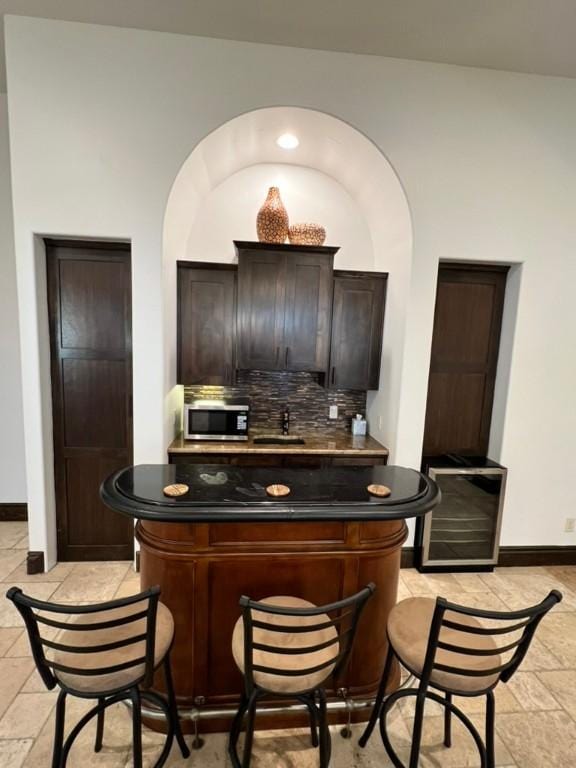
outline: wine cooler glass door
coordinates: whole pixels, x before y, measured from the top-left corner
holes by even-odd
[[[430,468],[429,473],[441,489],[442,499],[439,505],[428,515],[424,525],[423,556],[423,565],[492,564],[497,562],[502,507],[506,473],[505,469],[472,468],[460,469]]]

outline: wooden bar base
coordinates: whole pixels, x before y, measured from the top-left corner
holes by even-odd
[[[345,689],[351,698],[368,699],[375,695],[387,651],[386,626],[389,613],[396,602],[401,550],[408,531],[404,520],[364,522],[234,523],[164,523],[139,520],[135,533],[141,545],[141,581],[143,589],[158,583],[162,589],[161,600],[172,610],[176,625],[175,643],[171,655],[174,681],[179,705],[183,707],[235,708],[244,682],[233,661],[230,645],[233,627],[240,614],[238,602],[242,594],[258,599],[278,595],[295,595],[321,606],[352,594],[371,581],[378,586],[361,619],[355,644],[348,668],[335,687]],[[258,717],[260,727],[290,727],[306,720],[298,715]],[[202,722],[202,731],[227,730],[230,717],[217,720],[208,719]],[[355,715],[354,719],[367,719],[369,712],[368,708]],[[391,687],[396,687],[400,679],[397,668]],[[335,721],[346,719],[336,714]]]

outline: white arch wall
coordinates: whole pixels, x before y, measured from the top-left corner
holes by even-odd
[[[356,129],[339,119],[318,111],[292,107],[273,107],[253,111],[236,117],[209,134],[194,148],[177,175],[167,203],[163,234],[165,333],[165,420],[167,440],[171,434],[179,404],[179,392],[176,383],[176,314],[173,298],[176,294],[176,261],[190,259],[203,260],[202,254],[191,250],[190,236],[194,227],[201,227],[200,213],[213,193],[237,174],[255,166],[267,165],[278,169],[281,164],[313,170],[335,181],[352,200],[364,219],[372,241],[372,270],[390,272],[379,392],[369,394],[368,407],[371,433],[390,447],[393,458],[396,454],[406,312],[409,295],[412,258],[412,228],[408,203],[401,184],[390,163],[371,141]],[[286,151],[276,146],[276,137],[288,130],[301,139],[297,150]]]
[[[314,169],[287,163],[280,164],[262,163],[238,171],[214,188],[205,199],[190,224],[185,259],[215,262],[232,262],[235,258],[233,240],[256,240],[256,214],[265,199],[270,186],[278,186],[291,223],[311,221],[321,223],[327,231],[326,244],[340,246],[335,258],[335,267],[342,269],[374,270],[374,257],[371,233],[362,210],[344,187],[331,177]]]

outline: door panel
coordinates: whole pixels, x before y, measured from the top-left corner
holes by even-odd
[[[286,270],[286,259],[284,255],[257,251],[243,251],[239,257],[238,286],[239,367],[246,369],[277,370],[284,368],[284,333]]]
[[[111,448],[126,451],[128,438],[126,431],[126,369],[125,362],[120,360],[78,359],[65,358],[61,360],[62,380],[62,390],[64,406],[64,433],[65,445],[72,447]]]
[[[357,382],[367,381],[369,370],[369,357],[366,353],[366,344],[358,343],[359,339],[370,340],[374,296],[372,291],[360,289],[356,290],[350,289],[345,292],[337,291],[338,344],[334,348],[334,377],[333,381],[336,386],[341,385],[343,381],[352,387]]]
[[[59,267],[61,334],[61,348],[125,351],[125,340],[124,333],[118,333],[118,328],[123,329],[124,321],[124,297],[127,291],[125,266],[122,262],[108,262],[104,269],[101,261],[75,260],[61,260]]]
[[[489,268],[482,265],[442,265],[439,269],[425,427],[424,455],[432,456],[450,453],[481,456],[487,453],[500,336],[507,268]]]
[[[444,282],[439,284],[437,298],[437,310],[435,318],[435,329],[432,352],[435,367],[455,365],[460,369],[463,365],[480,366],[489,363],[491,345],[491,328],[496,286],[492,284],[486,284],[454,282]]]
[[[320,254],[294,254],[288,259],[287,278],[287,293],[285,323],[285,339],[284,362],[286,370],[324,372],[328,367],[333,281],[332,276],[333,256]]]
[[[303,542],[313,542],[330,546],[345,543],[346,531],[346,524],[342,522],[327,521],[320,523],[276,523],[272,526],[265,526],[251,525],[248,530],[245,524],[228,522],[211,524],[209,540],[211,546],[226,546],[233,545],[248,549],[256,545],[272,545],[276,542],[299,545]]]
[[[178,382],[183,384],[230,385],[234,384],[235,364],[236,298],[236,268],[212,268],[203,269],[184,265],[178,267]]]
[[[487,380],[486,375],[481,373],[430,373],[429,396],[430,407],[427,411],[426,427],[428,436],[425,449],[433,453],[445,453],[444,446],[458,446],[458,452],[472,455],[482,439],[482,408]],[[478,407],[471,407],[470,404],[478,404]]]
[[[125,546],[126,522],[122,515],[112,512],[100,501],[99,490],[102,479],[125,466],[124,459],[113,459],[94,454],[86,454],[67,457],[65,461],[66,493],[67,499],[81,507],[82,515],[70,514],[68,520],[68,544],[70,548],[86,547],[92,550],[102,549],[102,559],[118,559],[110,556],[110,553]],[[107,521],[107,525],[102,525],[103,518]],[[115,539],[121,544],[114,544]]]
[[[131,521],[104,506],[99,497],[100,483],[113,471],[132,463],[130,254],[126,245],[47,241],[47,264],[53,412],[54,461],[59,560],[114,560],[131,558],[133,551],[133,526]]]
[[[386,286],[386,277],[381,275],[363,275],[353,276],[349,273],[344,275],[336,275],[334,282],[334,304],[330,358],[330,387],[365,390],[378,388],[381,356]]]
[[[242,689],[242,679],[234,664],[230,662],[230,639],[239,614],[238,601],[243,594],[257,600],[276,595],[298,595],[318,605],[325,605],[343,598],[345,556],[331,555],[325,559],[309,558],[303,553],[292,555],[284,553],[275,557],[268,554],[259,556],[249,555],[242,559],[242,567],[238,567],[238,559],[211,561],[208,574],[209,596],[208,600],[209,614],[203,618],[207,626],[201,630],[206,636],[207,669],[211,671],[200,694],[206,696],[207,703],[218,703],[219,698]],[[303,585],[312,585],[311,591],[303,591]]]

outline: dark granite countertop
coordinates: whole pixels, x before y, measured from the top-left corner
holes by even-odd
[[[257,522],[343,520],[389,520],[421,516],[434,507],[440,499],[440,492],[434,481],[416,470],[393,466],[328,468],[322,469],[239,467],[216,465],[140,465],[124,469],[110,476],[101,486],[101,498],[111,508],[134,518],[167,522]],[[164,486],[182,482],[190,487],[185,495],[175,498],[166,497],[163,492]],[[265,487],[276,483],[287,485],[291,490],[290,495],[280,498],[269,497]],[[383,484],[391,489],[390,496],[383,498],[371,496],[367,490],[369,484]]]
[[[254,439],[269,433],[251,433],[248,441],[185,441],[181,433],[168,447],[168,454],[287,454],[336,456],[341,455],[388,456],[388,449],[370,436],[354,436],[350,433],[336,436],[324,436],[317,434],[290,434],[291,438],[304,438],[304,444],[293,444],[279,445],[254,443]]]

